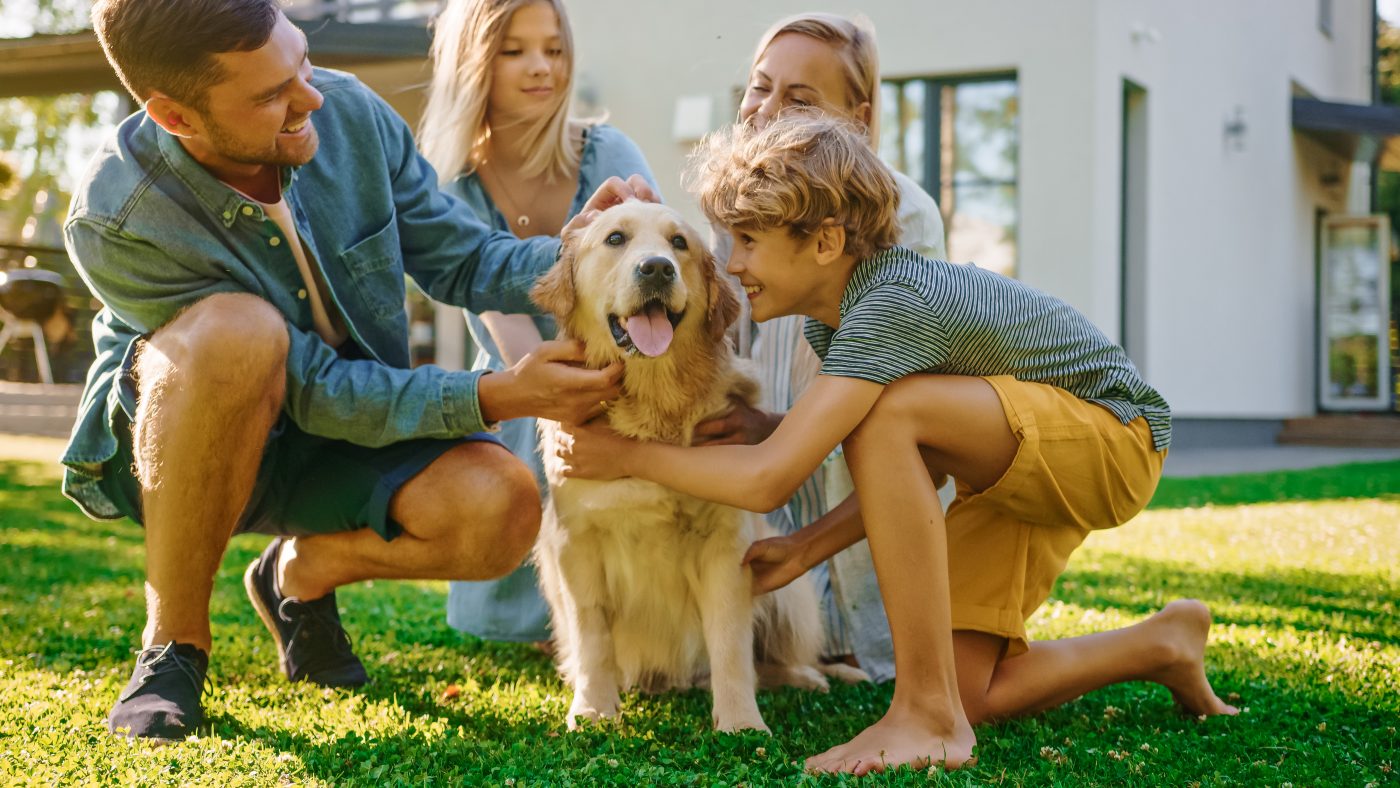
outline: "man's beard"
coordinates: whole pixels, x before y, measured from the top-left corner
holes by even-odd
[[[264,149],[255,149],[240,142],[222,126],[211,121],[206,121],[205,132],[214,151],[225,159],[242,164],[265,166],[301,166],[309,162],[318,149],[319,141],[318,134],[311,119],[307,119],[309,135],[307,140],[294,151],[284,151],[277,144],[275,140]]]

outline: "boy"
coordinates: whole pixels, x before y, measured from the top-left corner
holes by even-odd
[[[1044,710],[1111,683],[1147,679],[1165,685],[1189,712],[1200,715],[1236,713],[1212,692],[1202,665],[1210,613],[1199,601],[1176,601],[1148,620],[1123,630],[1048,643],[1028,644],[1023,622],[1042,603],[1073,550],[1092,529],[1116,526],[1136,515],[1155,491],[1170,436],[1170,410],[1159,394],[1144,383],[1124,353],[1069,305],[1010,279],[969,266],[934,261],[894,245],[896,192],[892,179],[857,131],[840,121],[798,116],[778,120],[760,133],[737,128],[711,135],[696,153],[693,183],[709,219],[730,229],[735,244],[727,269],[742,281],[756,321],[789,314],[807,314],[806,336],[823,360],[821,375],[761,445],[687,448],[627,441],[598,428],[581,428],[559,452],[578,477],[638,476],[704,498],[762,512],[781,505],[839,442],[844,448],[857,494],[795,535],[755,543],[747,556],[757,592],[772,590],[865,535],[869,540],[894,641],[897,682],[889,712],[854,740],[807,760],[808,770],[865,773],[903,764],[960,766],[973,761],[973,723]],[[958,496],[944,519],[933,480],[948,473],[957,478]]]

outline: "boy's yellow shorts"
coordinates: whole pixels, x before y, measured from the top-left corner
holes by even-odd
[[[979,494],[958,481],[957,496],[947,511],[949,573],[954,629],[986,632],[1008,638],[1007,658],[1028,650],[1024,621],[1044,602],[1071,554],[1092,530],[1114,527],[1135,516],[1151,498],[1161,474],[1166,452],[1155,451],[1147,423],[1141,417],[1124,426],[1112,412],[1055,387],[1000,376],[985,378],[997,392],[1019,447],[1010,467],[996,484]]]

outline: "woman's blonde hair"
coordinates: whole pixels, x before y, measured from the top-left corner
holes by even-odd
[[[787,112],[759,131],[740,123],[707,135],[691,155],[686,185],[696,196],[707,219],[726,228],[769,230],[784,226],[795,238],[808,238],[830,218],[842,226],[846,234],[845,252],[859,259],[896,244],[898,237],[897,211],[900,194],[889,169],[870,147],[860,126],[844,119],[815,112]]]
[[[486,120],[492,77],[493,62],[501,49],[512,17],[517,10],[538,2],[547,3],[556,13],[560,34],[562,78],[552,111],[519,131],[520,142],[529,153],[521,170],[527,178],[545,174],[570,178],[579,161],[570,126],[574,49],[571,29],[561,0],[449,0],[432,24],[433,38],[430,50],[433,74],[429,87],[427,104],[418,129],[419,144],[424,156],[436,170],[441,184],[478,168],[492,133]]]
[[[793,33],[804,35],[830,45],[841,59],[850,109],[868,101],[871,113],[867,131],[869,141],[873,145],[877,139],[879,112],[879,63],[874,28],[870,20],[862,15],[851,18],[831,13],[809,12],[787,17],[776,22],[762,37],[754,54],[750,69],[751,73],[774,40],[782,34]]]

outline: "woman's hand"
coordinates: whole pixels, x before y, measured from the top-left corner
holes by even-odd
[[[622,478],[629,476],[625,460],[641,446],[639,442],[620,436],[605,425],[589,424],[567,427],[569,432],[560,431],[556,433],[555,455],[563,462],[562,472],[565,477],[604,481]]]
[[[759,540],[751,544],[741,562],[752,570],[752,588],[754,596],[758,596],[783,587],[802,575],[808,570],[801,541],[798,534]]]
[[[732,410],[726,414],[700,423],[696,426],[693,436],[693,445],[756,445],[770,436],[782,418],[781,414],[772,414],[755,408],[740,400],[736,399]]]

